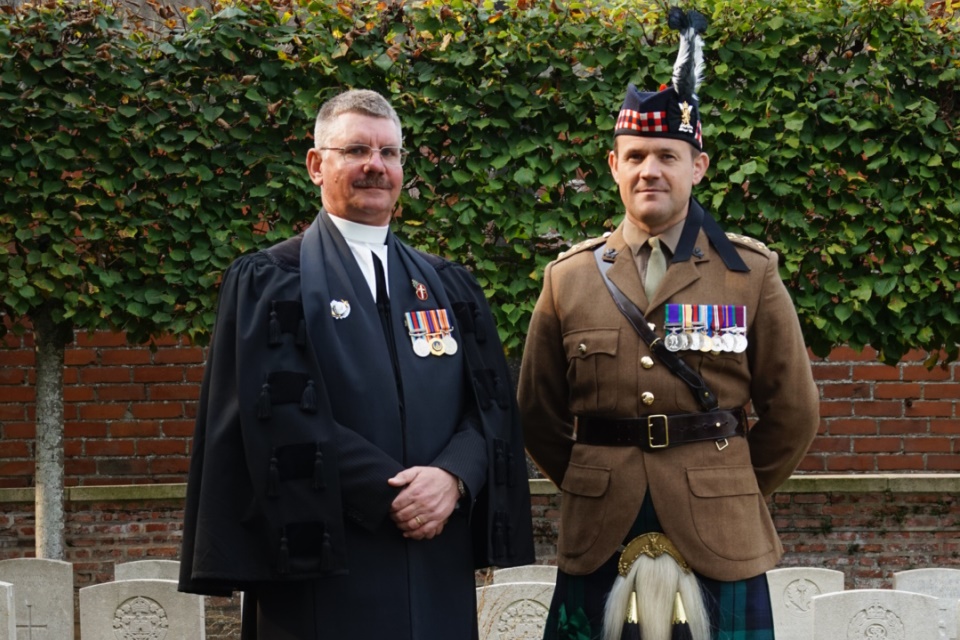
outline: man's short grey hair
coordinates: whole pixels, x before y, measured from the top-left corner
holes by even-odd
[[[314,134],[316,148],[328,146],[328,141],[333,124],[340,115],[347,113],[355,113],[373,117],[388,118],[394,122],[399,132],[402,146],[402,127],[399,117],[394,109],[386,99],[375,91],[367,90],[349,90],[334,97],[323,104],[320,109],[316,118]]]

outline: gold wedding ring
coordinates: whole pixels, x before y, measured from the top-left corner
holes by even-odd
[[[415,521],[417,522],[418,526],[422,526],[424,524],[420,516],[418,515],[416,516],[415,517]]]

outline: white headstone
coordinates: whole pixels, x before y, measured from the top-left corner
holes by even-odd
[[[530,582],[555,583],[557,575],[557,567],[550,565],[525,565],[516,567],[497,569],[493,571],[493,584],[500,584],[520,582]]]
[[[117,564],[114,566],[115,572],[115,580],[154,579],[178,580],[180,563],[174,560],[148,559]]]
[[[903,591],[880,589],[866,589],[846,591],[816,596],[813,601],[814,621],[814,640],[948,640],[947,632],[940,618],[939,600],[933,597]],[[954,606],[953,615],[958,616],[958,608]]]
[[[81,637],[85,640],[205,640],[205,623],[201,596],[178,593],[176,580],[125,580],[105,583],[79,589]]]
[[[0,640],[16,640],[15,611],[14,589],[12,584],[5,582],[0,582]]]
[[[844,590],[844,575],[841,571],[812,567],[792,567],[771,570],[766,573],[769,588],[776,640],[811,640],[813,636],[813,623],[812,600],[815,596]]]
[[[20,558],[0,561],[0,581],[13,584],[16,613],[16,640],[72,640],[74,636],[74,612],[73,567],[71,563],[57,560],[30,558]]]
[[[951,640],[957,640],[960,635],[960,621],[952,614],[960,597],[960,569],[936,568],[926,568],[893,573],[893,589],[912,592],[936,597],[940,599],[941,612],[947,632],[947,637]]]
[[[506,584],[495,584],[477,589],[478,622],[480,640],[541,640],[554,589],[555,583],[518,582]]]

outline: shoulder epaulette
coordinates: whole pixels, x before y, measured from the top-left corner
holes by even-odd
[[[726,235],[728,239],[737,244],[761,253],[769,253],[771,250],[762,242],[753,238],[739,234],[730,232],[727,232]]]
[[[580,242],[574,245],[568,249],[560,253],[557,258],[558,261],[568,258],[573,255],[587,249],[592,249],[601,244],[606,242],[608,233],[601,237],[588,239]]]

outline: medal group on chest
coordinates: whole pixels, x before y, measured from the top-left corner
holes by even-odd
[[[746,336],[747,326],[746,307],[737,305],[713,305],[667,304],[665,308],[665,330],[664,345],[670,352],[687,351],[743,353],[748,345]]]

